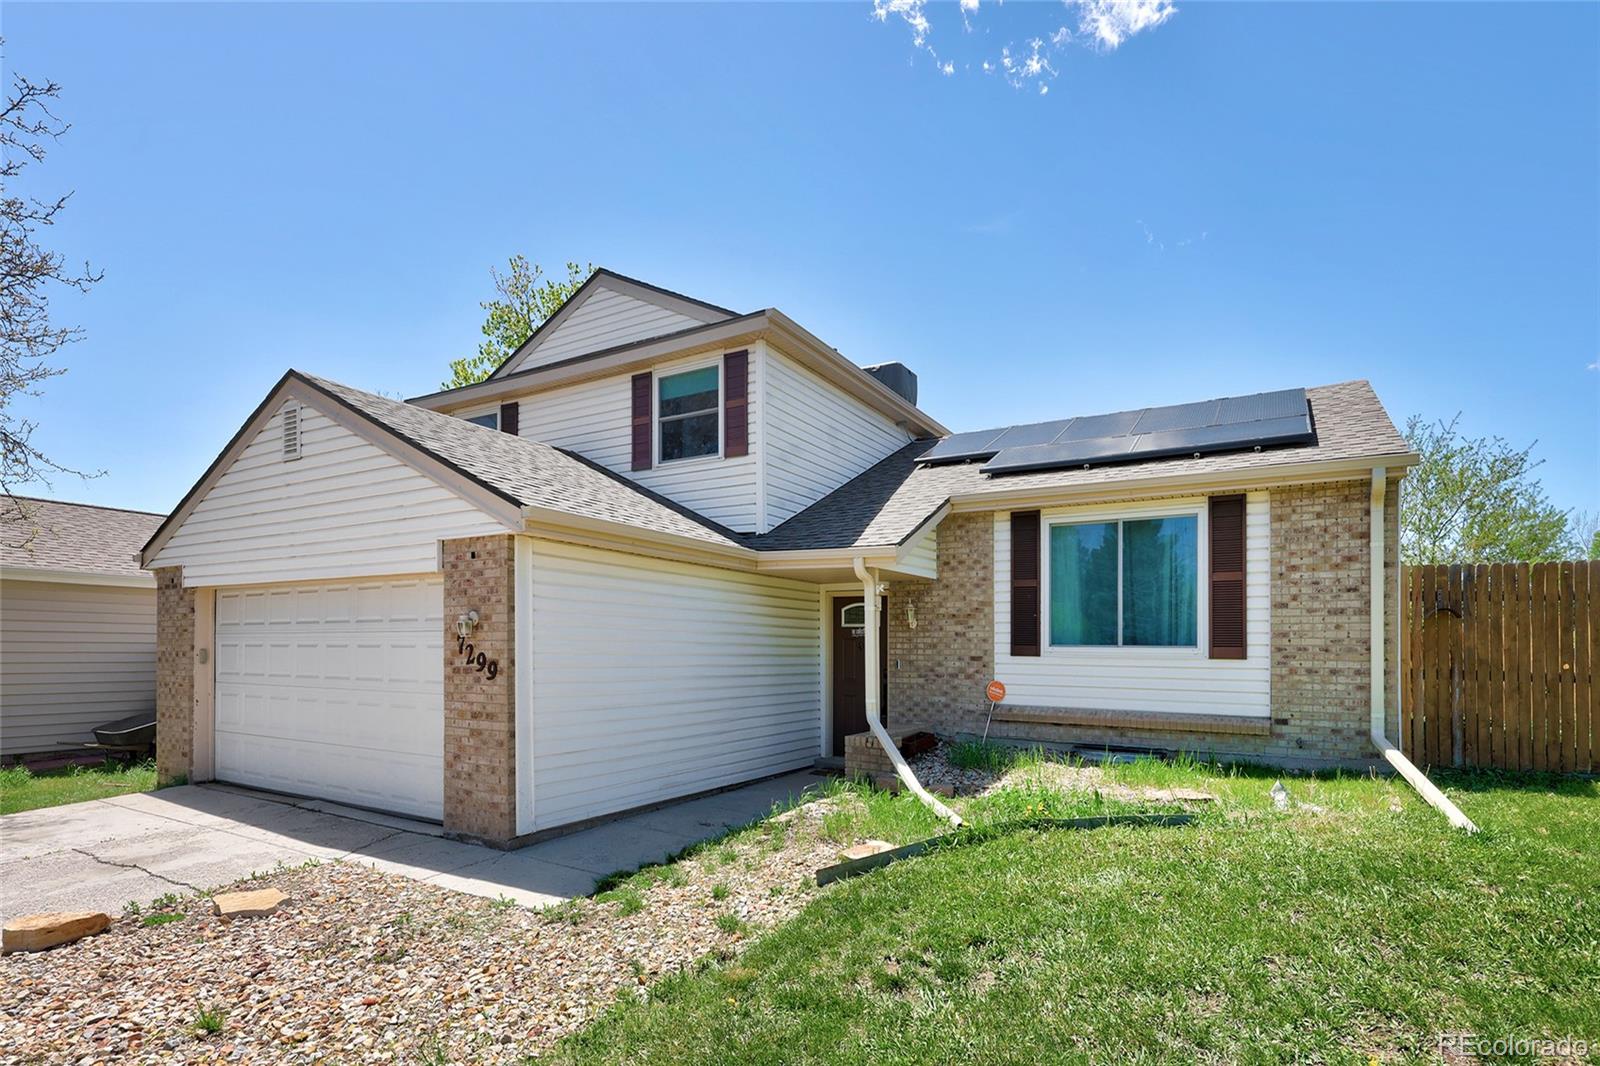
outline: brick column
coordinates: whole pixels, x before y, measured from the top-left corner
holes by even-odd
[[[517,835],[514,636],[515,560],[513,535],[452,539],[443,543],[444,611],[447,630],[444,653],[444,826],[449,833],[505,846]],[[469,641],[489,659],[498,660],[495,678],[467,663],[459,649],[454,629],[458,616],[476,609],[480,617]]]
[[[158,782],[163,785],[187,781],[192,771],[193,755],[195,613],[195,592],[182,586],[182,567],[155,569],[157,589],[157,762]]]

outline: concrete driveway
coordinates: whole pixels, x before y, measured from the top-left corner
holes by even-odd
[[[315,859],[352,861],[454,890],[492,898],[507,896],[525,905],[540,906],[591,893],[600,877],[662,860],[689,845],[767,815],[775,803],[788,803],[822,779],[804,771],[623,818],[511,852],[444,839],[438,826],[312,800],[301,800],[219,785],[186,786],[0,816],[0,916],[84,908],[117,914],[129,900],[144,905],[165,893],[194,893],[229,884],[253,873]]]

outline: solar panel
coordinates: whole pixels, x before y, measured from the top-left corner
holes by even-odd
[[[1059,468],[1097,462],[1137,460],[1246,447],[1310,442],[1314,438],[1307,401],[1302,388],[1280,391],[957,434],[942,441],[918,459],[925,463],[988,460],[982,470],[993,473]]]

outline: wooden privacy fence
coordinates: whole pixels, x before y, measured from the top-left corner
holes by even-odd
[[[1600,562],[1577,562],[1404,567],[1403,588],[1401,746],[1418,765],[1491,767],[1562,772],[1600,772],[1600,718],[1596,709],[1596,614],[1600,612]]]

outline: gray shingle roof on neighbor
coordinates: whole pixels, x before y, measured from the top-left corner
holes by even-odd
[[[758,539],[757,546],[769,550],[898,546],[953,495],[1103,484],[1136,487],[1141,479],[1252,470],[1293,464],[1394,455],[1410,450],[1366,380],[1306,389],[1317,434],[1316,443],[1253,451],[1246,451],[995,476],[982,474],[980,462],[939,465],[916,464],[916,458],[935,444],[930,440],[910,444]]]
[[[94,574],[135,577],[144,574],[136,561],[136,554],[161,523],[165,515],[24,497],[0,497],[0,566],[83,574]]]
[[[723,527],[575,453],[298,372],[290,372],[327,396],[435,457],[509,501],[698,540],[711,545],[765,551],[895,547],[912,534],[953,495],[1100,484],[1136,487],[1140,479],[1260,469],[1301,463],[1395,455],[1408,448],[1365,380],[1307,389],[1318,434],[1316,443],[1270,449],[997,476],[984,475],[979,462],[944,465],[917,464],[916,459],[935,444],[933,440],[914,441],[764,535],[742,534]]]

